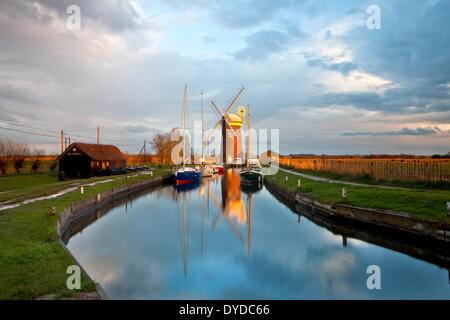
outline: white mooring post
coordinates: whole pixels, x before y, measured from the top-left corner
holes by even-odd
[[[346,188],[342,188],[342,196],[343,198],[347,198],[347,192]]]
[[[83,194],[84,194],[84,187],[80,187],[80,193]]]
[[[101,201],[101,197],[99,192],[97,195],[97,200],[98,202]]]
[[[450,201],[446,203],[447,207],[447,215],[450,216]]]
[[[151,175],[153,178],[153,171],[151,171]]]
[[[288,182],[288,176],[286,176],[285,181]]]
[[[301,181],[302,180],[298,179],[298,188],[301,188]]]

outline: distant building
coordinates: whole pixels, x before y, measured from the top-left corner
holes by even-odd
[[[63,172],[63,176],[71,178],[87,178],[95,176],[101,176],[124,172],[126,165],[126,158],[118,148],[112,145],[93,144],[79,143],[77,142],[70,145],[57,159],[59,163],[60,178]]]

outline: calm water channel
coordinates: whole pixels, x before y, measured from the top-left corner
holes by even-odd
[[[227,169],[224,175],[204,180],[203,184],[190,190],[178,190],[172,186],[164,186],[122,203],[98,216],[94,221],[70,239],[67,245],[94,280],[99,282],[111,299],[358,299],[383,299],[418,298],[450,299],[449,273],[446,268],[400,252],[353,238],[341,236],[294,213],[276,199],[262,186],[249,191],[240,185],[238,170]],[[378,265],[381,269],[381,290],[368,290],[366,283],[368,276],[366,270],[369,265]]]

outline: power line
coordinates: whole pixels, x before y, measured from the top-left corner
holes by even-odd
[[[59,134],[59,130],[55,129],[45,129],[41,127],[36,127],[10,121],[0,120],[2,122],[10,125],[32,129],[50,133],[54,133],[56,135],[51,135],[24,130],[16,129],[12,128],[0,127],[0,129],[17,132],[24,133],[36,136],[42,136],[55,138],[59,139],[60,138]],[[102,140],[130,143],[141,143],[142,139],[137,138],[133,139],[119,139],[106,137],[102,137]],[[64,136],[69,136],[86,139],[96,140],[96,137],[93,137],[76,134],[71,134],[72,131],[81,131],[86,129],[72,129],[68,131],[64,131]],[[89,129],[95,129],[93,128],[86,128]]]
[[[19,132],[28,134],[38,136],[43,136],[47,137],[58,138],[58,136],[54,136],[45,134],[36,133],[28,131],[16,129],[10,128],[0,127],[0,129],[2,129],[6,130]]]
[[[1,121],[8,124],[16,126],[24,127],[33,129],[43,131],[52,133],[56,133],[58,132],[57,130],[53,130],[45,129],[40,128],[27,125],[25,125],[17,123],[1,120],[0,121]]]

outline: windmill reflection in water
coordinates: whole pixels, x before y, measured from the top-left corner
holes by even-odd
[[[210,215],[210,201],[215,205],[215,213],[210,226],[210,230],[215,230],[224,218],[231,228],[236,237],[241,241],[246,241],[240,230],[240,226],[247,225],[248,259],[250,259],[251,249],[251,222],[252,202],[253,194],[261,190],[262,185],[245,185],[240,183],[239,175],[239,171],[231,168],[227,170],[223,176],[214,176],[210,178],[204,178],[200,183],[177,186],[175,188],[175,194],[177,210],[177,216],[180,245],[184,267],[184,274],[187,278],[189,247],[189,232],[188,223],[191,212],[198,212],[196,207],[191,211],[191,196],[197,192],[201,197],[201,257],[203,260],[204,254],[204,244],[205,222]],[[243,201],[242,193],[247,194]]]

